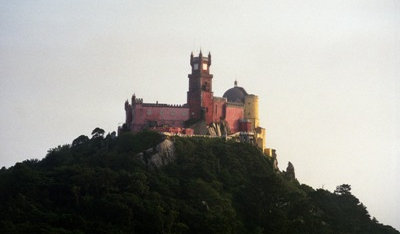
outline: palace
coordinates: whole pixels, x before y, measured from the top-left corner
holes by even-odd
[[[135,93],[132,97],[130,104],[128,100],[125,103],[126,120],[124,124],[119,130],[136,132],[145,129],[152,129],[166,134],[216,136],[238,139],[243,142],[249,142],[255,144],[260,148],[268,155],[273,156],[275,150],[265,148],[266,130],[259,125],[258,96],[252,94],[248,94],[244,88],[238,86],[237,81],[234,82],[234,86],[226,91],[221,98],[213,95],[212,84],[213,76],[210,72],[211,61],[211,53],[207,56],[203,56],[201,50],[199,54],[196,58],[192,52],[190,58],[191,74],[188,75],[189,85],[187,93],[187,103],[180,105],[176,105],[156,103],[146,103],[140,98],[136,98]]]

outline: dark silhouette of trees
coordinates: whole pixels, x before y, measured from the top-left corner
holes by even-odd
[[[104,137],[104,130],[97,128],[93,131],[91,139],[83,135],[76,138],[71,145],[59,146],[50,150],[43,160],[27,160],[7,169],[0,169],[0,233],[333,233],[400,233],[391,227],[380,224],[376,219],[370,217],[364,205],[350,193],[351,187],[346,184],[338,186],[334,193],[321,189],[316,190],[293,179],[273,170],[273,162],[257,148],[251,145],[218,139],[200,138],[173,138],[175,145],[175,161],[161,168],[149,169],[138,154],[160,143],[165,138],[154,132],[145,131],[136,134],[124,133],[117,137],[110,134]]]
[[[89,142],[89,138],[88,137],[84,135],[80,135],[80,136],[73,140],[72,145],[72,147],[75,147],[82,144]]]
[[[351,195],[351,186],[347,184],[344,184],[337,186],[334,192],[335,194],[340,195]]]
[[[97,127],[92,131],[91,135],[92,133],[92,139],[99,138],[103,138],[105,131],[102,129],[98,127]]]

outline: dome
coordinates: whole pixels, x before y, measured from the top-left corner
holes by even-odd
[[[227,101],[230,102],[244,103],[245,99],[245,95],[246,97],[248,95],[244,88],[237,86],[237,82],[235,80],[235,86],[232,88],[227,90],[223,95],[224,98],[227,98]]]

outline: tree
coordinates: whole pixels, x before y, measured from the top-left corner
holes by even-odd
[[[80,136],[73,140],[72,145],[74,147],[85,143],[89,141],[89,138],[88,137],[84,135],[80,135]]]
[[[254,146],[215,138],[193,137],[173,137],[176,159],[155,170],[150,170],[146,165],[146,154],[137,154],[156,147],[165,137],[156,132],[150,131],[120,134],[114,141],[109,134],[106,138],[103,130],[98,128],[93,131],[93,140],[83,135],[74,140],[73,145],[82,144],[75,147],[65,145],[50,149],[46,158],[40,161],[34,160],[27,160],[7,169],[3,166],[0,170],[0,233],[228,233],[365,233],[400,234],[392,227],[381,224],[375,219],[370,217],[364,205],[352,194],[350,185],[344,184],[337,187],[334,194],[322,189],[314,190],[306,185],[301,185],[295,180],[288,180],[284,174],[275,172],[272,166],[273,162]]]
[[[99,138],[99,137],[103,138],[105,131],[102,129],[98,127],[97,127],[92,131],[91,135],[92,133],[92,139]]]
[[[337,186],[334,192],[335,194],[340,195],[351,195],[351,186],[348,184],[344,184]]]

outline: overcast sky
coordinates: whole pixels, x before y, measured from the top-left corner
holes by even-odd
[[[102,127],[108,132],[115,131],[124,120],[124,103],[134,92],[146,102],[159,102],[175,104],[185,104],[188,85],[190,51],[207,53],[211,50],[214,96],[221,96],[236,80],[249,93],[258,94],[260,102],[260,122],[267,130],[267,146],[277,149],[280,169],[285,169],[288,161],[293,162],[299,182],[333,191],[336,186],[345,183],[351,184],[353,193],[368,207],[368,211],[380,221],[400,229],[400,23],[400,2],[395,0],[331,1],[186,1],[55,1],[14,1],[0,0],[0,143],[0,166],[8,167],[29,158],[43,158],[49,148],[68,143],[81,134],[89,135],[95,127]]]

